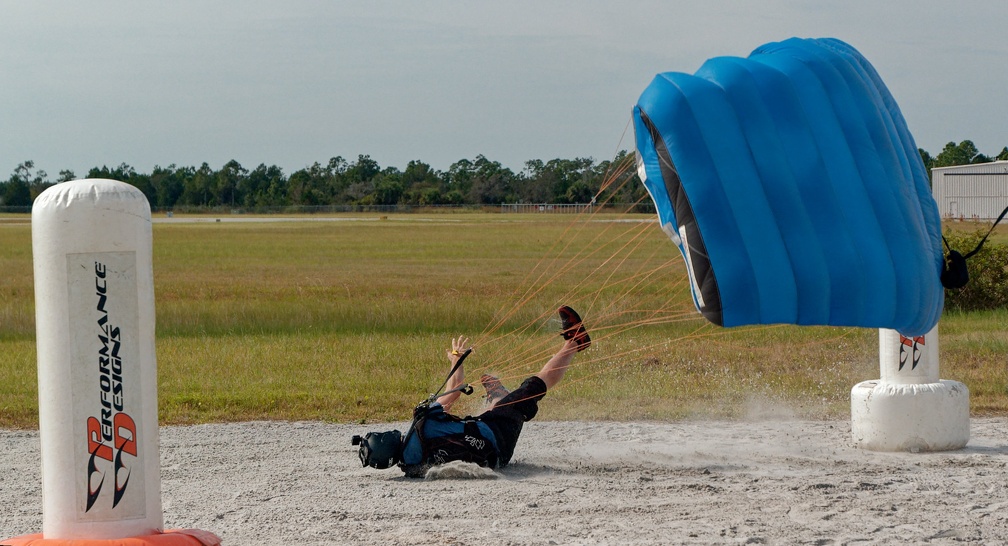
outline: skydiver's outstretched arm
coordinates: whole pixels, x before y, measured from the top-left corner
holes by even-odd
[[[463,363],[448,380],[444,390],[449,393],[437,399],[447,413],[456,400],[461,396],[461,392],[457,390],[464,382],[465,376]],[[468,346],[469,340],[461,336],[452,339],[452,347],[447,352],[450,369],[454,367],[457,362],[470,347]]]

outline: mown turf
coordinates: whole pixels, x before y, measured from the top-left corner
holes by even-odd
[[[444,353],[452,336],[469,335],[478,347],[468,364],[470,377],[484,371],[499,373],[511,386],[537,369],[559,345],[553,314],[558,304],[571,304],[583,313],[596,341],[592,349],[581,355],[540,415],[546,418],[668,419],[687,417],[735,417],[768,413],[820,417],[849,416],[849,391],[857,382],[878,377],[877,332],[869,329],[770,326],[727,330],[707,325],[692,308],[680,256],[649,215],[518,215],[469,213],[418,215],[346,215],[336,221],[155,223],[154,256],[160,420],[163,424],[256,419],[318,419],[345,422],[406,420],[413,405],[439,386],[448,368]],[[37,392],[30,228],[27,217],[4,216],[0,230],[0,427],[37,427]],[[942,377],[962,381],[970,387],[973,413],[1007,413],[1008,312],[948,314],[941,322]],[[477,410],[476,396],[462,407]]]

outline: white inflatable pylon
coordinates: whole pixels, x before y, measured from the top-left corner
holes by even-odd
[[[880,379],[861,382],[853,387],[851,393],[851,425],[853,442],[858,447],[875,451],[907,451],[914,452],[954,450],[964,447],[968,442],[970,433],[968,388],[962,382],[939,379],[939,357],[938,326],[923,336],[908,337],[890,329],[879,329]]]
[[[148,200],[138,188],[115,180],[87,179],[56,184],[40,194],[32,206],[32,242],[34,269],[42,486],[42,532],[0,541],[3,545],[34,546],[128,546],[211,545],[221,542],[213,533],[196,530],[164,531],[161,500],[151,216]]]

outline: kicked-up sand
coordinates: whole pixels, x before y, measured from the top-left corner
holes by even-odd
[[[161,428],[162,502],[166,528],[196,528],[216,533],[226,545],[333,544],[393,545],[398,544],[500,545],[691,544],[1008,543],[1008,418],[973,418],[970,442],[964,450],[938,453],[877,453],[852,447],[849,422],[788,420],[645,422],[528,422],[511,465],[497,472],[462,464],[442,469],[423,480],[407,480],[398,469],[379,471],[361,467],[351,435],[390,428],[406,429],[407,423],[371,426],[301,422],[256,422]],[[0,539],[40,531],[42,523],[38,432],[0,431]]]

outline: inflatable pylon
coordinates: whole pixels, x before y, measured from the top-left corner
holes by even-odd
[[[164,532],[161,498],[152,248],[152,226],[149,202],[135,186],[112,180],[88,179],[56,184],[39,195],[32,206],[32,241],[35,288],[43,513],[41,533],[8,539],[2,545],[140,546],[145,545],[217,545],[221,540],[210,532],[191,529]]]
[[[915,452],[955,450],[966,446],[970,436],[969,389],[961,382],[939,379],[939,361],[938,326],[923,336],[908,337],[890,329],[880,329],[880,380],[861,382],[853,387],[851,393],[851,425],[853,441],[856,446],[875,451],[906,451]]]

